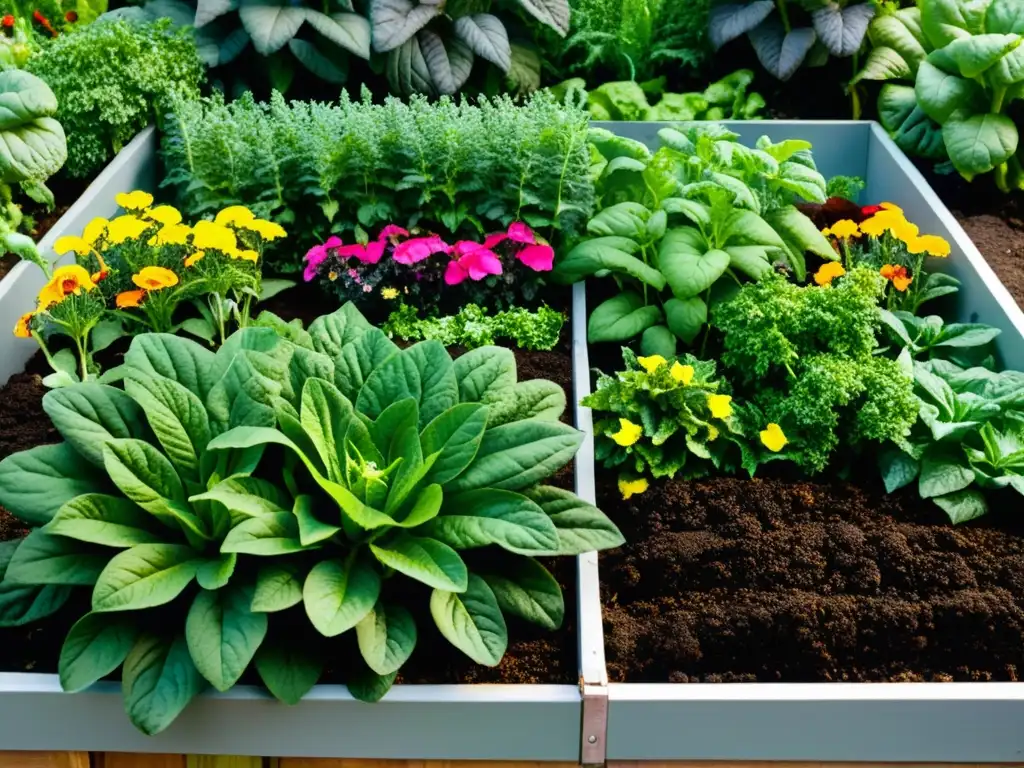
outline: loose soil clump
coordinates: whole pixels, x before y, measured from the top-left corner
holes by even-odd
[[[599,480],[598,503],[621,528],[628,544],[600,557],[609,674],[613,680],[635,682],[1016,681],[1024,659],[1024,525],[1012,511],[953,528],[939,509],[908,492],[890,495],[845,484],[828,485],[770,479],[714,479],[688,482],[671,481],[623,503],[612,480]]]

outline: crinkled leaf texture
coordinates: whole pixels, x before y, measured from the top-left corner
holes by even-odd
[[[41,78],[21,70],[8,70],[0,73],[0,178],[5,184],[31,180],[42,181],[57,172],[67,159],[67,147],[63,127],[52,117],[58,109],[56,96]]]

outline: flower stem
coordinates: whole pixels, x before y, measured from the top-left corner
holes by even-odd
[[[81,382],[88,382],[88,355],[86,351],[88,332],[87,330],[81,337],[75,334],[74,338],[78,353],[81,369]]]

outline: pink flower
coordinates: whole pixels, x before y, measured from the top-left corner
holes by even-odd
[[[357,270],[351,267],[348,271],[348,275],[352,278],[354,279],[359,277],[359,274]]]
[[[542,272],[551,271],[553,267],[554,250],[550,245],[541,244],[528,245],[516,254],[517,257],[522,263],[535,271]]]
[[[445,282],[449,285],[455,285],[461,283],[467,276],[474,281],[479,281],[490,275],[502,275],[502,265],[497,255],[482,245],[468,241],[461,241],[456,244],[454,250],[461,257],[448,263],[445,274]]]
[[[364,284],[362,289],[364,293],[368,293],[372,291],[374,289],[368,284]]]
[[[410,239],[397,245],[392,256],[396,262],[407,265],[411,265],[440,252],[448,253],[451,249],[449,245],[436,235]]]
[[[317,269],[326,259],[328,255],[328,250],[342,245],[342,240],[336,236],[332,236],[326,242],[321,245],[312,247],[306,254],[304,258],[306,265],[303,275],[305,282],[313,280],[317,273]]]
[[[483,244],[483,247],[490,250],[508,238],[508,234],[502,232],[489,235],[485,240]]]
[[[538,243],[537,237],[525,223],[519,222],[513,222],[509,227],[507,233],[507,238],[515,242],[531,245]]]
[[[367,244],[363,254],[357,257],[363,262],[369,264],[375,264],[379,262],[383,254],[386,244],[383,240],[379,239],[378,240]]]
[[[378,237],[378,241],[390,240],[393,244],[397,244],[397,237],[408,237],[409,233],[406,229],[394,224],[390,224],[385,227],[381,231]]]

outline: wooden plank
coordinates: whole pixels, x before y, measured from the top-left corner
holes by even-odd
[[[107,752],[105,753],[93,753],[93,768],[185,768],[185,756],[174,754],[147,754]]]
[[[89,752],[0,752],[0,768],[90,768]]]
[[[264,758],[260,757],[238,756],[188,755],[186,768],[263,768]]]
[[[292,758],[282,757],[271,763],[270,768],[580,768],[576,762],[509,761],[452,761],[384,760],[337,758]]]

